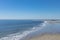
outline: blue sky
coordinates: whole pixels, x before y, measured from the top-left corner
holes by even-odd
[[[0,0],[0,19],[60,19],[60,0]]]

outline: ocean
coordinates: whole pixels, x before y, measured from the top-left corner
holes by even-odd
[[[36,20],[0,20],[0,40],[22,40],[24,38],[28,35],[32,34],[44,28],[46,24],[46,21]]]
[[[26,40],[28,38],[33,38],[35,36],[45,34],[60,34],[60,23],[53,23],[55,22],[51,23],[46,22],[48,21],[38,20],[0,20],[0,40]]]

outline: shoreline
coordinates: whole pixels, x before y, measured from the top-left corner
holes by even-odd
[[[49,21],[46,23],[51,24],[47,26],[46,29],[44,29],[44,31],[45,33],[42,33],[42,34],[36,34],[37,35],[29,38],[29,35],[26,40],[60,40],[60,31],[59,31],[60,30],[60,27],[59,26],[60,26],[60,23],[59,22],[55,22],[55,21]],[[47,31],[48,29],[49,31]],[[52,28],[52,29],[51,29]],[[46,31],[45,30],[46,30]]]

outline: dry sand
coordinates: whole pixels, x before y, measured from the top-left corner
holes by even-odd
[[[46,35],[38,36],[37,36],[33,38],[27,39],[30,40],[60,40],[60,34],[44,34]]]

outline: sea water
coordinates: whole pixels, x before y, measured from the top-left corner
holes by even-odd
[[[44,28],[46,21],[36,20],[0,20],[0,40],[21,40],[22,39],[31,33],[32,33],[41,29]]]

